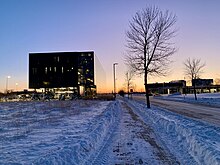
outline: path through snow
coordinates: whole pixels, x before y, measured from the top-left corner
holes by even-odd
[[[132,107],[128,103],[124,102],[121,102],[122,118],[120,123],[118,132],[116,137],[116,141],[114,143],[114,148],[113,150],[115,159],[111,159],[117,161],[110,164],[179,164],[175,157],[166,150],[163,147],[162,143],[157,139],[153,129],[150,125],[148,125],[134,112]]]
[[[175,158],[169,151],[165,149],[162,143],[161,144],[150,125],[145,124],[141,118],[136,114],[134,112],[132,107],[124,101],[120,101],[119,111],[120,121],[118,124],[118,128],[116,130],[113,134],[111,139],[108,139],[107,144],[102,145],[105,146],[101,150],[96,157],[89,161],[90,163],[95,164],[113,164],[117,165],[122,164],[136,164],[134,165],[143,164],[150,164],[148,165],[155,164],[180,164]]]

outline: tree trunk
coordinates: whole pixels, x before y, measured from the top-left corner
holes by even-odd
[[[127,86],[128,100],[129,98],[129,80]]]
[[[145,73],[145,92],[146,96],[147,108],[150,108],[150,102],[149,95],[149,91],[147,83],[147,73]]]
[[[195,83],[193,87],[194,87],[194,92],[195,100],[197,100],[196,90]]]

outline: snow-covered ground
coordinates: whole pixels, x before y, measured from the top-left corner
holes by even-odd
[[[83,164],[88,157],[103,144],[106,137],[114,128],[116,122],[117,105],[113,102],[85,101],[76,101],[72,102],[68,101],[61,102],[55,101],[53,102],[13,102],[0,104],[0,119],[1,123],[0,128],[0,164],[8,164],[12,163],[29,164]]]
[[[12,102],[0,103],[0,164],[83,164],[212,164],[220,164],[220,128],[184,117],[157,107],[147,108],[143,102],[137,102],[133,100],[119,99],[116,101],[93,101],[89,100],[61,101],[39,102]]]
[[[195,100],[194,94],[185,94],[187,95],[183,94],[182,95],[180,94],[175,94],[167,95],[157,96],[158,98],[163,99],[173,100],[178,101],[194,103],[199,103],[201,104],[215,106],[220,107],[220,93],[200,93],[202,94],[197,94],[197,96],[198,100]]]

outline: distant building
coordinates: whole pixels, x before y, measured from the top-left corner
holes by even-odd
[[[197,92],[198,93],[206,93],[215,92],[219,92],[220,90],[220,85],[213,85],[213,79],[193,79],[192,82],[192,87],[189,87],[188,89],[189,93],[192,93],[193,89],[194,84]]]
[[[96,89],[96,86],[94,80],[94,54],[93,50],[88,52],[62,52],[40,53],[29,53],[29,88],[34,89],[45,89],[45,91],[51,90],[54,92],[63,91],[77,94],[88,95],[94,93]]]
[[[173,81],[168,82],[170,83],[163,82],[165,83],[156,83],[148,84],[149,89],[152,93],[165,94],[170,94],[178,92],[183,94],[190,93],[194,93],[194,87],[192,86],[186,86],[186,81],[184,80],[177,80]],[[220,85],[213,85],[213,79],[196,79],[192,81],[193,86],[195,82],[196,88],[197,93],[207,93],[216,92],[220,92]]]
[[[199,86],[204,87],[205,86],[209,86],[213,84],[213,79],[193,79],[192,81],[192,85],[193,87],[195,83],[195,86]]]
[[[164,82],[165,83],[154,83],[148,84],[148,86],[149,90],[153,93],[166,94],[175,93],[177,92],[184,93],[186,85],[186,81],[184,80],[174,80],[176,81],[172,81],[168,83]]]

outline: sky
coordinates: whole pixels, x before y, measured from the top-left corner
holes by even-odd
[[[154,5],[159,7],[162,10],[168,10],[177,15],[177,21],[175,26],[178,30],[176,37],[173,39],[178,50],[172,57],[172,63],[170,66],[170,74],[165,77],[150,77],[148,82],[168,82],[172,80],[185,79],[183,62],[188,58],[198,58],[206,64],[201,78],[220,78],[220,67],[219,63],[220,59],[220,45],[220,21],[219,17],[220,13],[219,7],[220,1],[216,0],[209,1],[207,0],[186,0],[184,1],[170,0],[75,0],[15,0],[0,0],[0,91],[6,90],[7,76],[12,76],[8,81],[8,89],[19,90],[28,89],[28,53],[33,52],[75,51],[82,51],[93,50],[98,58],[104,69],[106,74],[106,91],[110,93],[113,89],[113,63],[117,62],[116,71],[116,86],[117,90],[122,89],[125,85],[125,73],[127,69],[124,63],[124,56],[126,49],[126,38],[125,33],[129,28],[129,22],[136,12],[141,10],[145,7]],[[133,81],[136,90],[144,90],[143,86],[144,82],[142,77],[136,77]]]

